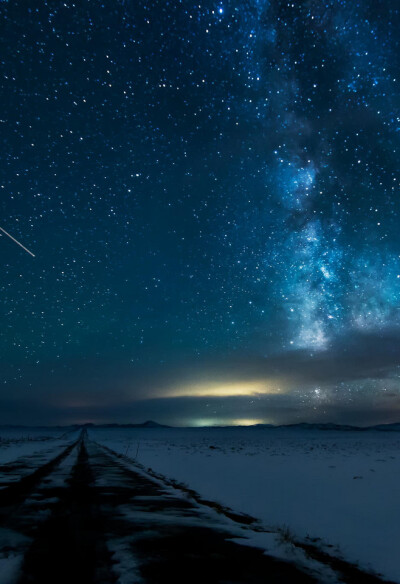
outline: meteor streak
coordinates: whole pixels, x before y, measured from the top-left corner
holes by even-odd
[[[22,248],[29,254],[33,257],[35,257],[35,254],[34,254],[17,240],[7,232],[7,231],[0,227],[0,231],[1,231],[17,244]]]

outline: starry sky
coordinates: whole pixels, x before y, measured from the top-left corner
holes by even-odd
[[[0,423],[62,424],[88,422],[140,422],[150,418],[177,425],[325,422],[369,424],[400,420],[400,213],[398,160],[400,148],[400,7],[391,0],[196,0],[29,0],[0,0],[0,53],[1,227],[36,255],[32,257],[1,231]]]

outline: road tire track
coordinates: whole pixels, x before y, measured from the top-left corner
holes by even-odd
[[[18,481],[11,484],[0,491],[0,508],[19,503],[23,501],[30,493],[35,486],[55,469],[72,451],[80,443],[79,439],[66,448],[57,456],[28,475],[23,477]]]
[[[38,528],[36,536],[24,559],[19,584],[93,584],[111,584],[117,581],[111,570],[111,555],[107,548],[103,537],[104,527],[101,515],[98,508],[96,492],[93,488],[93,478],[83,438],[79,445],[79,453],[76,463],[58,504],[56,505],[50,518]]]

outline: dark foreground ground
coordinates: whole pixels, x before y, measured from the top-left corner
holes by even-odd
[[[313,576],[299,569],[293,564],[276,560],[259,549],[239,544],[233,538],[243,537],[243,528],[206,506],[201,505],[146,475],[140,469],[134,470],[119,457],[90,441],[83,432],[81,438],[49,463],[0,491],[0,525],[3,535],[0,544],[2,557],[15,557],[19,566],[16,579],[0,573],[0,584],[20,583],[50,584],[134,583],[219,584],[238,583],[308,583],[329,581],[323,576]],[[322,562],[333,567],[342,582],[374,584],[382,581],[340,561],[336,563],[329,558]]]

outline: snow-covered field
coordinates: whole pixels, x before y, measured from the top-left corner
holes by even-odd
[[[29,461],[37,457],[37,466],[44,464],[53,457],[55,456],[70,442],[77,439],[80,431],[68,431],[58,428],[36,428],[0,427],[0,465],[6,465],[23,457],[29,457]],[[27,472],[32,470],[30,464]]]
[[[400,582],[400,563],[397,544],[400,540],[400,509],[398,492],[400,480],[400,434],[374,431],[353,432],[293,429],[237,428],[171,429],[93,429],[89,433],[91,438],[122,454],[126,455],[157,472],[187,485],[202,496],[258,518],[266,528],[287,528],[296,539],[319,538],[318,544],[333,553],[366,569],[371,569],[394,581]]]

